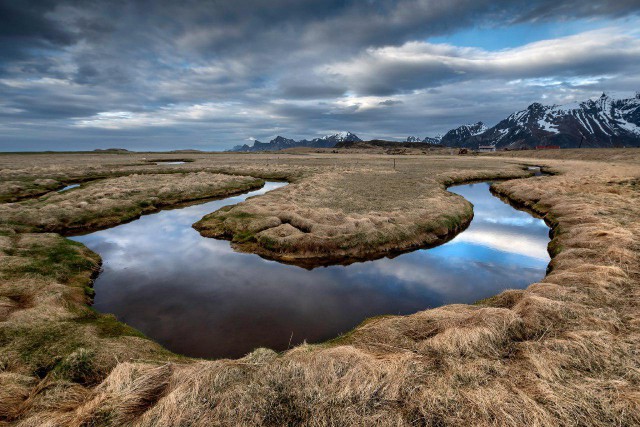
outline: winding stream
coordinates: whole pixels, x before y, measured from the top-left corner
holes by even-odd
[[[281,350],[304,341],[321,342],[348,331],[368,317],[384,314],[406,314],[450,303],[469,303],[494,295],[507,288],[523,288],[544,277],[549,258],[547,251],[549,229],[543,221],[513,208],[490,194],[489,183],[462,185],[448,189],[473,203],[475,216],[469,228],[447,243],[431,249],[413,251],[393,258],[308,270],[263,259],[255,255],[234,252],[227,241],[204,238],[190,226],[206,214],[285,185],[269,181],[264,188],[242,195],[148,215],[132,222],[71,239],[81,242],[103,257],[103,270],[94,284],[96,292],[94,306],[98,311],[112,313],[120,320],[136,328],[174,352],[197,357],[240,357],[258,346]]]

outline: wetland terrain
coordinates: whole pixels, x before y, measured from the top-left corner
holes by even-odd
[[[262,189],[238,196],[160,212],[114,228],[72,238],[98,253],[103,260],[102,271],[93,285],[96,294],[93,307],[101,312],[110,313],[177,353],[202,357],[241,357],[259,346],[281,351],[304,342],[316,343],[329,340],[347,332],[369,317],[392,314],[411,314],[424,309],[452,303],[470,303],[495,295],[507,288],[523,288],[543,277],[549,260],[547,248],[549,230],[542,220],[515,210],[490,194],[488,182],[451,187],[450,191],[463,196],[474,205],[474,218],[469,227],[447,243],[433,248],[413,251],[395,257],[354,263],[347,266],[335,265],[308,270],[263,259],[256,255],[235,252],[226,241],[202,237],[191,225],[208,213],[282,187],[284,183],[268,182]]]
[[[633,149],[513,152],[458,157],[446,151],[397,155],[344,150],[316,150],[251,154],[195,153],[180,156],[152,153],[3,154],[0,164],[0,425],[342,425],[632,425],[640,423],[639,305],[640,152]],[[537,177],[533,166],[541,166],[548,175]]]

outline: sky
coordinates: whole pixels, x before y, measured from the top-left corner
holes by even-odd
[[[604,92],[640,92],[640,0],[585,1],[581,0],[202,0],[57,0],[0,0],[0,151],[89,150],[112,147],[155,151],[179,149],[223,150],[258,139],[265,142],[278,135],[296,139],[308,139],[347,130],[365,139],[403,139],[409,136],[434,136],[465,123],[482,121],[489,126],[534,102],[560,104],[597,96]]]

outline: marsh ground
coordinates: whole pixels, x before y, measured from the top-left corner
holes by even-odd
[[[17,154],[0,156],[0,262],[0,423],[23,425],[534,425],[637,425],[640,421],[640,311],[637,305],[640,280],[640,149],[502,153],[491,156],[451,156],[439,153],[401,155],[315,152],[252,154]],[[292,185],[208,216],[197,226],[203,233],[232,239],[237,248],[284,260],[322,258],[338,252],[339,256],[374,256],[439,240],[471,218],[470,205],[443,189],[456,181],[495,178],[516,178],[493,185],[496,192],[543,215],[554,228],[551,270],[545,279],[521,291],[509,291],[474,305],[447,306],[410,315],[371,319],[347,335],[322,345],[302,345],[281,354],[261,348],[238,360],[202,361],[173,355],[113,318],[92,311],[87,305],[91,297],[90,280],[100,264],[96,255],[54,233],[81,226],[98,227],[128,220],[149,201],[155,207],[246,189],[267,178],[289,180]],[[558,175],[526,178],[525,164],[542,164]],[[85,186],[60,194],[53,191],[75,182],[90,182]],[[155,165],[156,159],[193,160],[179,165]]]

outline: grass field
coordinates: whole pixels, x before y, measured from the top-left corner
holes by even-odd
[[[626,426],[640,423],[640,149],[500,153],[489,156],[450,156],[443,153],[408,152],[403,155],[303,151],[263,154],[179,154],[193,162],[174,166],[158,166],[149,160],[176,158],[176,154],[0,154],[0,328],[0,424],[28,426],[149,425],[335,425]],[[368,320],[348,334],[324,344],[299,346],[281,354],[261,348],[238,360],[194,360],[172,354],[114,318],[91,311],[91,279],[100,268],[97,255],[57,234],[117,224],[153,209],[190,200],[223,195],[261,185],[263,179],[287,179],[291,185],[206,216],[196,227],[205,235],[230,238],[237,249],[292,262],[370,257],[438,242],[472,217],[468,202],[444,190],[451,183],[490,178],[518,178],[493,184],[494,192],[541,215],[553,226],[550,274],[525,290],[508,291],[473,305],[451,305],[406,316],[385,316]],[[523,165],[543,165],[556,175],[528,178]],[[62,194],[54,191],[74,181],[88,184]]]

